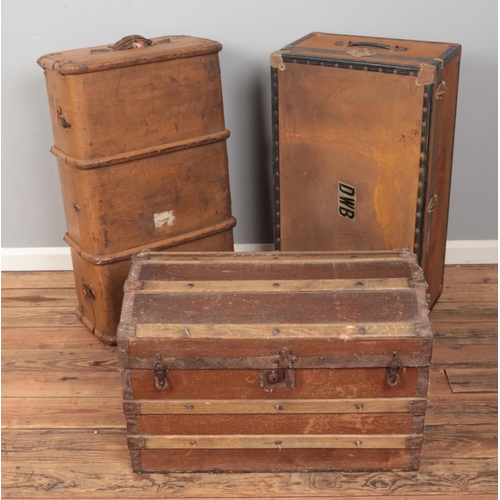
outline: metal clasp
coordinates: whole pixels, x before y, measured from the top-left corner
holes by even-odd
[[[169,370],[166,365],[162,359],[161,354],[157,354],[155,362],[150,372],[154,375],[155,387],[160,390],[164,390],[168,387],[168,383],[167,374]]]
[[[400,378],[399,371],[402,367],[402,361],[398,358],[396,350],[394,351],[393,356],[387,365],[386,372],[386,380],[388,385],[392,387],[396,386]]]
[[[438,204],[438,195],[436,194],[434,194],[431,198],[428,204],[427,209],[428,213],[432,213],[434,209]]]
[[[444,80],[440,82],[436,90],[435,95],[436,100],[441,100],[443,96],[447,89],[446,84],[446,80],[445,82]]]
[[[271,359],[272,363],[277,364],[279,368],[270,370],[260,370],[259,374],[260,382],[260,387],[265,389],[284,388],[295,388],[295,370],[292,369],[293,364],[298,361],[298,357],[291,354],[290,349],[285,347],[280,350],[279,356],[276,356]]]

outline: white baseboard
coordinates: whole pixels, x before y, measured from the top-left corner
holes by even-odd
[[[1,271],[49,271],[72,270],[70,251],[68,247],[55,247],[51,248],[1,248]],[[452,240],[447,242],[446,264],[498,264],[498,240]],[[273,251],[273,244],[235,244],[235,251]]]

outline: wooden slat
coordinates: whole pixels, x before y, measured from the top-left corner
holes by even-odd
[[[110,346],[102,343],[85,327],[81,324],[77,327],[58,327],[32,328],[28,330],[22,327],[2,328],[2,349],[34,349],[38,350],[47,349],[56,349],[65,351],[68,349],[86,349],[91,348],[95,352],[113,352]]]
[[[475,283],[484,284],[482,283],[493,285],[498,284],[498,269],[497,265],[492,265],[489,264],[485,265],[449,265],[445,266],[444,279],[444,285],[461,284],[477,284]]]
[[[463,494],[445,495],[439,494],[438,500],[498,500],[498,495],[494,494],[474,495]],[[395,496],[391,495],[390,500],[423,500],[424,496],[416,494],[414,495]],[[287,500],[309,500],[314,497],[294,496],[281,495],[279,496],[273,496],[272,499]],[[247,500],[250,498],[253,500],[270,500],[271,497],[255,496],[238,497],[230,496],[231,500]],[[374,496],[359,496],[355,495],[355,500],[373,500]],[[327,498],[344,498],[342,495],[338,496],[333,492]],[[199,499],[200,497],[183,496],[182,498],[188,499]],[[32,497],[28,498],[24,498],[23,500],[36,500]],[[89,496],[84,499],[78,499],[81,500],[92,500]],[[259,472],[258,476],[252,476],[257,478],[262,475]],[[230,498],[228,497],[217,497],[220,498]],[[431,496],[430,492],[427,496]],[[218,474],[219,478],[222,475]],[[259,479],[255,479],[256,482]]]
[[[446,373],[453,393],[492,392],[498,392],[498,368],[493,368],[489,369],[485,368],[481,369],[463,369],[447,368]]]
[[[39,429],[41,433],[45,429],[56,428],[93,429],[106,428],[125,428],[125,420],[122,409],[122,397],[104,398],[100,397],[94,398],[63,397],[55,398],[46,397],[28,398],[2,397],[2,428],[13,429]]]
[[[48,327],[80,327],[81,323],[76,316],[75,312],[76,308],[72,307],[57,308],[51,307],[28,307],[8,307],[2,309],[2,327],[25,327],[29,328]]]
[[[130,460],[113,460],[111,456],[109,462],[94,462],[83,453],[80,457],[88,459],[77,464],[45,461],[15,462],[2,461],[2,494],[4,498],[25,498],[29,496],[35,499],[54,499],[56,494],[59,498],[86,498],[109,499],[126,498],[136,500],[146,498],[168,498],[183,497],[216,499],[238,494],[248,496],[248,491],[255,495],[276,498],[291,490],[291,474],[262,473],[257,476],[250,474],[171,474],[167,476],[162,474],[135,474],[131,472]]]
[[[397,435],[271,435],[240,435],[202,435],[180,436],[135,436],[131,438],[132,444],[136,442],[144,442],[145,449],[238,449],[242,448],[259,449],[266,449],[327,448],[380,449],[408,448],[409,441],[413,438],[417,440],[419,436]],[[418,443],[410,447],[418,448]]]
[[[297,338],[305,337],[310,338],[326,337],[347,338],[379,338],[382,334],[393,337],[415,337],[415,322],[386,322],[384,323],[356,323],[334,324],[281,324],[274,326],[268,323],[258,324],[215,324],[211,323],[199,324],[142,323],[137,325],[135,339],[146,339],[171,338],[176,339],[195,338],[228,338],[247,339],[276,337]]]
[[[430,379],[429,386],[429,396],[433,395],[446,394],[451,394],[452,392],[447,378],[444,369],[431,369],[429,379]]]
[[[129,419],[132,433],[146,435],[180,435],[203,434],[220,435],[245,433],[254,435],[263,434],[331,434],[333,429],[336,434],[379,434],[382,428],[386,434],[411,434],[415,432],[422,432],[423,427],[419,427],[421,418],[416,423],[413,413],[348,413],[264,414],[184,414],[139,415]],[[136,431],[132,422],[136,422],[138,427]]]
[[[485,322],[494,322],[498,321],[498,308],[489,306],[487,304],[482,308],[472,309],[470,303],[445,304],[441,307],[438,303],[431,313],[430,318],[436,328],[438,328],[437,323],[461,323],[465,322],[469,323],[474,322],[478,323]]]
[[[153,262],[170,262],[191,264],[200,262],[219,263],[256,263],[275,264],[293,262],[304,263],[306,260],[304,253],[294,252],[242,252],[228,253],[206,252],[202,255],[199,253],[189,253],[179,252],[175,253],[158,251],[150,253],[144,263]],[[395,260],[402,260],[402,258],[408,258],[408,254],[403,252],[377,251],[370,251],[366,252],[307,252],[307,261],[322,262],[326,262],[330,263],[343,260],[356,261],[369,260],[367,261],[378,260],[386,261]]]
[[[391,322],[396,318],[402,321],[419,321],[421,313],[414,288],[395,292],[388,290],[377,290],[369,292],[359,291],[339,291],[315,293],[302,292],[266,293],[192,294],[184,293],[156,295],[154,302],[148,294],[133,296],[133,305],[126,305],[131,308],[129,319],[132,323],[227,323],[238,324],[258,322],[279,323],[302,323],[309,324],[313,322],[326,324],[348,322]]]
[[[34,372],[30,374],[14,372],[2,372],[2,397],[50,398],[71,397],[77,398],[94,397],[116,397],[121,395],[121,383],[118,371],[114,372],[77,372],[68,371],[54,372]]]
[[[484,344],[477,345],[471,344],[444,344],[440,343],[435,346],[433,350],[432,363],[433,368],[492,368],[497,366],[498,362],[498,351],[497,344],[492,345]]]
[[[489,424],[491,425],[426,425],[425,430],[424,453],[426,458],[484,458],[489,457],[493,458],[497,457],[498,451],[498,426]]]
[[[2,429],[2,451],[4,460],[19,461],[31,461],[35,456],[37,460],[58,462],[77,463],[89,459],[93,462],[107,462],[111,460],[128,461],[129,456],[125,429],[80,429],[46,429],[42,432],[38,429]]]
[[[50,288],[46,289],[40,288],[7,289],[2,291],[2,307],[25,307],[29,306],[38,307],[72,307],[76,308],[78,303],[75,289],[71,288]]]
[[[198,281],[194,282],[188,281],[144,281],[141,290],[134,292],[138,294],[154,292],[161,293],[181,293],[185,292],[194,293],[220,293],[243,292],[302,292],[307,291],[314,292],[344,290],[393,290],[409,288],[408,279],[402,278],[346,280],[341,279],[337,280],[332,279],[314,280],[266,280],[224,281]]]
[[[429,397],[427,409],[426,421],[426,425],[466,425],[489,424],[496,424],[498,419],[498,398],[496,394],[442,394]]]
[[[481,321],[471,323],[467,322],[453,323],[434,323],[435,334],[434,339],[435,344],[447,343],[452,344],[494,344],[498,342],[498,325],[496,321],[494,322]]]
[[[118,372],[118,364],[116,348],[111,348],[105,349],[84,347],[75,349],[74,346],[68,346],[62,350],[58,349],[2,349],[2,372],[26,372],[30,373],[43,371],[46,372],[83,372],[87,371],[92,372]]]
[[[355,261],[351,259],[333,262],[309,261],[306,266],[303,261],[271,263],[239,262],[229,262],[225,264],[217,264],[210,262],[199,262],[195,265],[173,261],[168,264],[153,261],[141,266],[138,276],[138,280],[157,281],[165,280],[172,281],[184,281],[189,280],[196,281],[215,280],[219,281],[244,280],[279,280],[302,279],[345,279],[408,278],[412,277],[412,268],[407,260],[402,259],[389,261],[377,260],[363,260]]]
[[[417,405],[425,403],[425,398],[387,398],[367,399],[358,399],[306,400],[169,400],[165,401],[153,400],[143,400],[137,401],[138,407],[138,413],[151,415],[170,414],[222,414],[303,413],[349,413],[408,412],[410,401]]]
[[[198,370],[170,370],[168,374],[169,388],[165,391],[158,391],[152,382],[153,376],[149,370],[130,370],[133,393],[144,399],[209,399],[206,388],[210,386],[210,399],[220,399],[225,400],[258,399],[275,400],[278,390],[280,399],[324,399],[414,397],[417,393],[419,368],[406,368],[398,384],[392,387],[386,383],[387,369],[383,368],[358,369],[354,376],[352,368],[295,370],[296,380],[295,389],[278,389],[272,392],[260,388],[259,379],[259,370],[231,370],[230,377],[227,370]]]
[[[75,288],[75,283],[73,271],[61,271],[11,272],[5,272],[5,271],[1,273],[2,280],[1,285],[2,289],[42,288],[44,289],[49,288],[59,289],[62,288]]]
[[[488,283],[476,284],[462,283],[464,284],[444,284],[442,295],[439,300],[439,304],[454,302],[466,302],[473,303],[482,302],[496,305],[498,297],[497,291],[495,287]]]
[[[288,473],[234,474],[174,473],[167,476],[163,474],[134,474],[130,472],[130,464],[124,461],[94,462],[83,454],[81,463],[76,466],[72,463],[65,464],[47,461],[2,461],[2,493],[4,498],[42,499],[55,497],[80,499],[155,498],[168,494],[170,498],[242,498],[276,498],[291,497],[295,499],[319,497],[354,498],[361,500],[372,498],[390,498],[396,500],[435,498],[441,500],[457,500],[470,493],[468,500],[477,500],[496,491],[497,461],[493,459],[465,459],[461,460],[441,459],[423,460],[420,471],[410,474],[406,472],[354,473],[345,474],[333,473]]]
[[[323,472],[315,473],[291,473],[292,493],[299,495],[308,495],[312,497],[328,496],[332,494],[348,498],[369,493],[377,498],[393,498],[393,495],[402,495],[419,493],[422,499],[432,496],[449,495],[469,493],[474,494],[490,493],[496,491],[497,481],[497,461],[493,459],[462,459],[458,460],[446,459],[431,459],[422,461],[420,469],[417,473],[401,473],[343,474]]]

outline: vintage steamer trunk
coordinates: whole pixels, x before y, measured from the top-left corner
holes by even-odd
[[[410,248],[416,253],[428,284],[431,306],[437,301],[442,290],[460,55],[461,45],[453,44],[313,33],[271,55],[273,99],[273,152],[275,191],[275,249],[284,251],[371,250]]]
[[[415,256],[406,252],[211,254],[143,253],[134,259],[126,290],[118,336],[119,363],[122,375],[123,397],[133,469],[137,472],[199,471],[390,470],[417,470],[421,454],[433,334],[425,298],[427,288]]]
[[[51,150],[58,162],[68,231],[64,239],[71,247],[79,303],[77,315],[103,342],[116,343],[116,333],[123,296],[123,285],[129,272],[131,256],[146,248],[192,251],[233,251],[232,228],[236,222],[231,213],[226,140],[229,135],[224,123],[218,52],[222,49],[219,43],[200,38],[173,36],[148,40],[134,34],[111,46],[103,46],[48,54],[37,61],[45,71],[55,144]]]

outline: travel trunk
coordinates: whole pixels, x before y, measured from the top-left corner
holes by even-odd
[[[134,34],[111,46],[102,46],[48,54],[37,61],[45,72],[55,144],[51,150],[58,162],[68,232],[64,239],[71,246],[79,303],[77,315],[103,342],[116,343],[116,332],[123,295],[123,285],[130,268],[130,256],[145,249],[233,251],[232,230],[236,222],[231,213],[226,140],[229,135],[224,122],[218,52],[222,49],[219,43],[204,39],[180,36],[163,37],[149,40]]]
[[[275,248],[282,251],[371,250],[411,249],[417,255],[428,285],[431,307],[441,295],[443,279],[459,69],[461,46],[454,44],[315,33],[311,34],[271,55],[273,102],[273,154],[275,191]]]
[[[421,456],[433,333],[426,303],[426,284],[414,255],[401,252],[209,254],[145,252],[134,258],[128,281],[118,334],[119,365],[122,375],[124,410],[133,469],[137,472],[216,471],[417,470]]]

